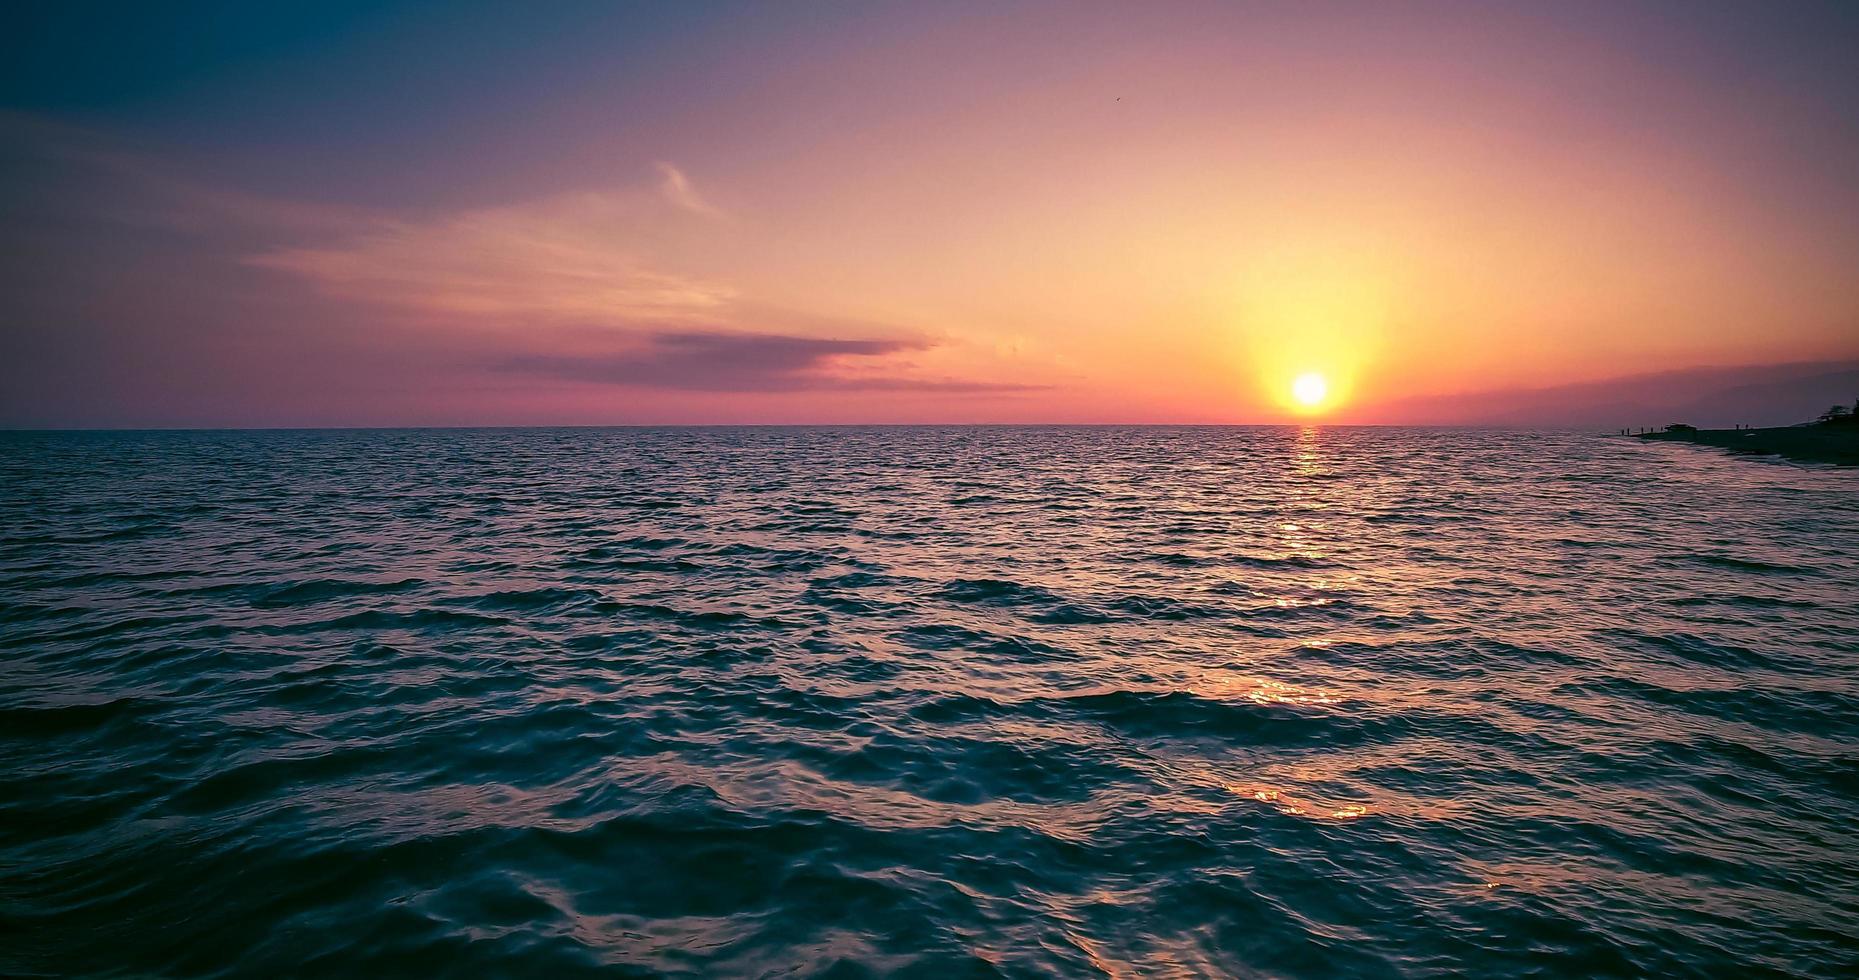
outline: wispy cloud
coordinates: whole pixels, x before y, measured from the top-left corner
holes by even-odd
[[[370,220],[329,244],[276,249],[250,257],[250,263],[299,275],[340,296],[437,316],[481,316],[522,319],[529,322],[597,322],[672,321],[715,318],[736,293],[726,284],[654,268],[648,257],[655,199],[638,194],[589,192],[511,206],[466,211],[423,222]]]
[[[709,217],[723,217],[723,212],[704,198],[697,190],[686,174],[672,163],[660,161],[657,165],[661,175],[659,190],[665,200],[684,210]]]
[[[1005,393],[1030,390],[1030,386],[841,371],[850,362],[879,360],[891,355],[933,347],[924,340],[831,339],[771,334],[707,332],[677,332],[651,334],[641,346],[619,352],[526,354],[509,357],[496,365],[500,370],[583,382],[700,391],[761,392],[829,389],[836,390],[892,390]]]

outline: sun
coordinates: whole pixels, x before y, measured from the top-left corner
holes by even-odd
[[[1312,372],[1299,375],[1292,382],[1291,393],[1294,400],[1301,406],[1308,408],[1314,408],[1322,404],[1328,396],[1329,386],[1324,376],[1318,373]]]

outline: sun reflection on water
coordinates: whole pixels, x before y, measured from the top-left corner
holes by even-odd
[[[1263,681],[1245,695],[1251,700],[1259,704],[1312,705],[1333,705],[1339,703],[1340,698],[1324,693],[1311,691],[1278,681]]]
[[[1367,804],[1360,803],[1326,802],[1293,796],[1278,787],[1250,784],[1237,784],[1226,787],[1236,795],[1270,805],[1285,815],[1306,817],[1317,819],[1345,821],[1367,816],[1371,811]]]

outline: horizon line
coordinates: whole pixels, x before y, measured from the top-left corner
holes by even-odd
[[[610,423],[309,425],[201,426],[0,426],[0,434],[243,432],[328,432],[601,429],[805,428],[1312,428],[1407,428],[1485,430],[1586,431],[1603,427],[1566,424],[1543,424],[1291,421],[1283,422],[708,422]],[[1640,426],[1612,426],[1609,430],[1651,428]]]

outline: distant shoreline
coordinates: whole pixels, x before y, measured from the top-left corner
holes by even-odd
[[[1848,426],[1801,425],[1787,427],[1740,429],[1705,429],[1636,433],[1635,438],[1657,441],[1690,443],[1721,449],[1740,454],[1780,456],[1795,461],[1829,463],[1838,465],[1859,466],[1859,428]]]

